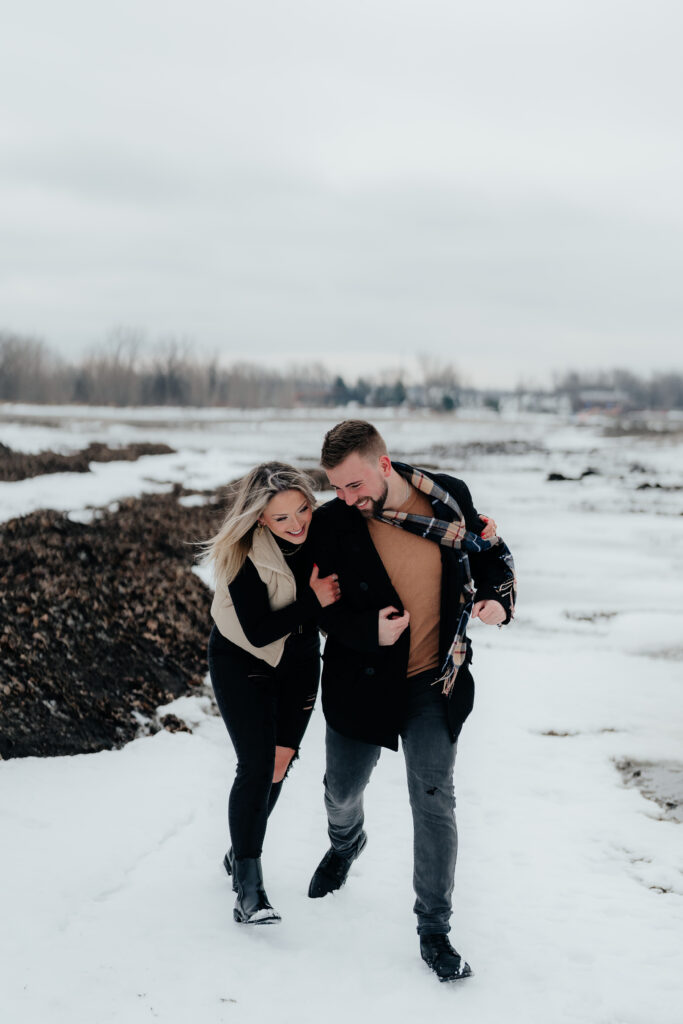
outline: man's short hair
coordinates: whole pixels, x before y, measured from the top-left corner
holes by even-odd
[[[364,457],[379,457],[387,453],[387,447],[385,441],[373,425],[366,421],[360,420],[344,420],[327,432],[324,438],[321,455],[321,464],[324,469],[331,469],[339,465],[352,453],[356,453]]]

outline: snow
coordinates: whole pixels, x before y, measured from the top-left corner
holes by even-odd
[[[615,764],[623,760],[680,762],[683,734],[681,576],[683,557],[681,491],[636,490],[644,475],[629,468],[641,463],[650,481],[681,485],[683,446],[668,439],[609,439],[549,417],[479,420],[395,416],[384,412],[381,426],[393,450],[427,456],[432,445],[518,439],[544,447],[524,454],[453,457],[452,469],[466,478],[480,510],[493,514],[516,556],[520,583],[518,618],[502,631],[473,623],[477,703],[459,741],[456,775],[460,840],[452,940],[476,971],[472,980],[441,986],[419,959],[412,905],[411,828],[402,756],[384,752],[366,794],[367,847],[340,893],[315,902],[305,896],[310,876],[327,846],[323,805],[324,723],[318,709],[270,825],[263,860],[267,891],[284,921],[267,929],[238,926],[232,920],[233,893],[221,862],[227,843],[227,796],[235,759],[223,724],[206,697],[183,697],[158,711],[184,719],[194,732],[143,736],[118,751],[75,757],[0,762],[0,876],[3,880],[0,980],[3,1019],[18,1024],[135,1022],[293,1022],[455,1019],[461,1024],[675,1024],[683,1019],[683,869],[681,826],[622,780]],[[179,413],[171,430],[157,425],[160,418],[125,411],[135,437],[126,436],[109,409],[92,414],[54,409],[55,427],[35,427],[20,417],[0,423],[0,441],[21,450],[24,430],[38,447],[83,448],[90,440],[166,440],[179,454],[93,466],[94,474],[63,474],[0,486],[4,519],[40,507],[62,508],[75,516],[128,495],[181,482],[196,489],[212,488],[266,456],[315,462],[321,435],[342,413],[205,416],[214,431]],[[545,482],[548,471],[578,475],[590,464],[601,474],[556,484]]]

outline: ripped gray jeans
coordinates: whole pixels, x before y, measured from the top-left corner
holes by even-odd
[[[401,732],[414,830],[414,861],[413,882],[416,898],[414,906],[419,934],[448,934],[458,841],[455,814],[453,775],[457,744],[450,737],[440,684],[417,686],[410,695]],[[364,824],[363,793],[380,755],[382,747],[343,736],[328,725],[326,735],[325,803],[328,817],[328,831],[333,848],[341,855],[347,855],[358,842]]]

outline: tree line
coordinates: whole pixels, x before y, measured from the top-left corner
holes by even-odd
[[[298,405],[344,405],[354,402],[360,405],[399,405],[411,398],[401,370],[388,370],[374,378],[361,377],[348,385],[342,376],[332,374],[322,363],[302,364],[283,371],[244,361],[225,366],[215,357],[197,356],[189,342],[171,338],[150,349],[140,334],[122,329],[113,333],[102,346],[78,362],[69,363],[59,357],[41,340],[0,331],[0,401],[61,404],[68,403],[123,406],[174,406],[256,408],[270,407],[289,408]],[[444,396],[444,389],[454,391],[460,384],[455,368],[430,356],[421,356],[421,387],[437,389],[433,403],[444,408],[454,408],[455,400]]]
[[[199,356],[188,341],[171,337],[151,348],[139,332],[123,329],[113,332],[101,346],[75,363],[60,358],[41,340],[0,330],[0,401],[48,404],[78,404],[128,406],[178,406],[250,408],[338,405],[398,406],[406,403],[450,412],[462,404],[484,404],[496,410],[501,392],[466,388],[454,364],[424,353],[418,357],[418,371],[410,378],[404,370],[389,369],[375,376],[358,377],[354,383],[330,372],[322,363],[303,364],[283,371],[241,360],[226,367],[214,356]],[[593,392],[613,392],[615,404],[626,410],[653,409],[683,409],[683,372],[655,373],[647,379],[623,368],[600,372],[570,371],[556,377],[550,394],[568,396],[574,409],[583,408]]]
[[[573,409],[578,409],[590,402],[590,394],[602,391],[607,396],[613,392],[615,403],[627,410],[662,410],[683,409],[683,373],[674,371],[653,373],[650,377],[646,378],[626,369],[615,369],[597,372],[587,372],[569,371],[557,377],[554,383],[555,393],[569,396]]]
[[[215,357],[202,359],[194,354],[188,342],[172,339],[162,342],[150,352],[137,334],[122,331],[114,333],[101,347],[77,362],[68,362],[60,358],[41,340],[0,332],[0,401],[61,404],[68,403],[123,406],[170,405],[174,406],[289,407],[306,398],[324,394],[330,388],[330,374],[320,365],[311,365],[283,372],[242,361],[225,368]]]

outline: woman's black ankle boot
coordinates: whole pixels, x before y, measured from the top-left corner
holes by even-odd
[[[268,924],[276,923],[281,920],[280,916],[270,904],[264,889],[260,858],[233,859],[233,877],[236,888],[237,898],[234,910],[234,920],[239,923]]]
[[[228,876],[233,876],[233,867],[234,857],[232,845],[224,856],[223,864]],[[235,879],[232,877],[232,888],[234,892],[237,892],[237,887]]]

